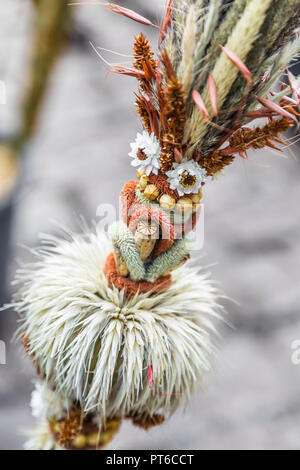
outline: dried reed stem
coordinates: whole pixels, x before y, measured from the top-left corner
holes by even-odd
[[[61,51],[66,39],[70,24],[70,15],[71,9],[68,5],[68,0],[40,0],[35,3],[35,11],[33,41],[29,74],[22,105],[21,116],[21,126],[20,138],[22,143],[32,136],[36,128],[41,106],[43,101],[53,67]]]

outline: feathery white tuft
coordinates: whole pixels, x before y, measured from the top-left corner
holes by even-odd
[[[24,319],[24,328],[29,338],[30,350],[49,384],[55,384],[56,392],[79,401],[83,412],[91,411],[99,413],[100,420],[110,416],[119,417],[143,413],[151,415],[160,410],[166,414],[175,410],[182,400],[187,401],[196,383],[210,368],[210,358],[214,350],[210,335],[215,332],[213,318],[218,317],[217,292],[205,274],[200,273],[194,268],[184,266],[174,272],[172,286],[164,292],[154,295],[138,294],[130,300],[126,299],[123,292],[109,288],[103,269],[106,257],[112,247],[103,233],[90,233],[86,235],[74,235],[67,241],[49,237],[48,242],[38,253],[39,260],[26,268],[18,271],[18,280],[24,285],[14,306]],[[151,364],[153,372],[153,386],[149,388],[147,372]]]
[[[28,440],[24,445],[24,449],[29,451],[36,450],[44,450],[42,451],[51,450],[64,450],[59,446],[58,446],[53,437],[51,433],[47,422],[41,422],[33,429],[27,432]]]
[[[63,418],[64,414],[71,408],[73,403],[72,399],[60,396],[56,391],[51,390],[46,382],[36,382],[35,390],[32,393],[31,400],[31,404],[32,412],[33,416],[41,420],[49,420],[55,418],[59,420]]]

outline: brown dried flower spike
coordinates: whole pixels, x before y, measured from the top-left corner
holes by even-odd
[[[138,78],[141,87],[144,91],[148,91],[149,87],[149,76],[147,76],[147,71],[149,75],[149,69],[155,72],[157,68],[156,62],[154,58],[154,53],[151,49],[150,43],[144,35],[141,33],[135,38],[134,49],[134,59],[133,66],[138,70],[144,71],[146,76]]]
[[[183,138],[185,122],[186,122],[186,109],[183,86],[175,75],[169,78],[165,93],[166,109],[162,112],[165,114],[167,125],[167,131],[162,140],[162,154],[160,158],[161,164],[161,168],[162,174],[171,169],[174,159],[174,149],[179,148],[180,150]]]
[[[80,408],[76,408],[71,410],[68,416],[60,421],[51,424],[51,428],[52,428],[59,443],[63,447],[68,447],[73,441],[80,432],[82,428],[82,416]]]
[[[206,170],[208,176],[212,176],[221,171],[226,166],[233,162],[235,153],[244,156],[249,148],[260,149],[267,146],[278,149],[274,146],[273,142],[282,143],[279,139],[280,135],[285,132],[293,125],[291,120],[285,117],[279,119],[272,119],[265,125],[263,127],[249,128],[244,127],[237,130],[229,139],[229,146],[221,150],[215,150],[199,161]]]

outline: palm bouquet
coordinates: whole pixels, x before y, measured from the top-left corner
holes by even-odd
[[[221,316],[217,291],[205,273],[187,263],[192,247],[192,235],[201,215],[201,201],[206,185],[238,157],[246,159],[248,150],[267,147],[283,149],[292,143],[281,135],[296,124],[300,104],[300,88],[298,80],[287,70],[288,85],[281,84],[280,79],[290,62],[299,52],[300,4],[297,0],[168,0],[160,26],[155,25],[139,14],[113,3],[104,3],[105,8],[158,30],[158,51],[156,55],[143,32],[135,38],[133,66],[112,65],[110,71],[137,78],[136,108],[143,128],[131,145],[131,163],[137,169],[137,180],[126,183],[121,193],[122,219],[110,227],[109,238],[99,230],[70,235],[68,240],[49,237],[35,254],[38,258],[36,262],[19,270],[16,278],[22,285],[14,303],[23,320],[21,331],[25,348],[36,366],[40,379],[32,398],[33,413],[40,422],[26,446],[32,449],[99,449],[109,443],[124,418],[145,429],[160,424],[191,396],[196,384],[210,367],[210,359],[215,350],[212,339],[215,329],[214,319]]]

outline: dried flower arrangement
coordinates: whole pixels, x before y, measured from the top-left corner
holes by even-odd
[[[23,285],[14,306],[24,319],[23,328],[27,352],[33,359],[43,384],[38,384],[32,400],[33,413],[41,422],[26,447],[35,449],[62,448],[74,449],[101,448],[109,442],[125,417],[145,429],[159,424],[190,396],[198,379],[210,368],[210,357],[214,350],[211,337],[214,330],[213,317],[219,317],[217,292],[204,274],[186,264],[191,248],[190,234],[200,216],[199,205],[206,182],[232,163],[237,154],[246,159],[248,149],[273,148],[285,143],[281,135],[295,122],[300,103],[300,83],[288,72],[289,84],[275,93],[272,89],[290,61],[300,50],[300,40],[297,33],[300,23],[300,0],[238,0],[168,0],[159,30],[159,51],[157,59],[143,33],[135,38],[133,67],[115,66],[111,71],[135,77],[139,85],[135,103],[144,128],[131,145],[132,166],[136,167],[139,182],[129,181],[122,190],[122,220],[111,226],[108,240],[104,234],[96,232],[70,236],[68,242],[50,237],[39,253],[38,262],[18,272],[18,279]],[[107,3],[106,8],[149,26],[154,26],[149,20],[119,5]],[[250,128],[248,124],[258,118],[265,118],[262,125]]]

